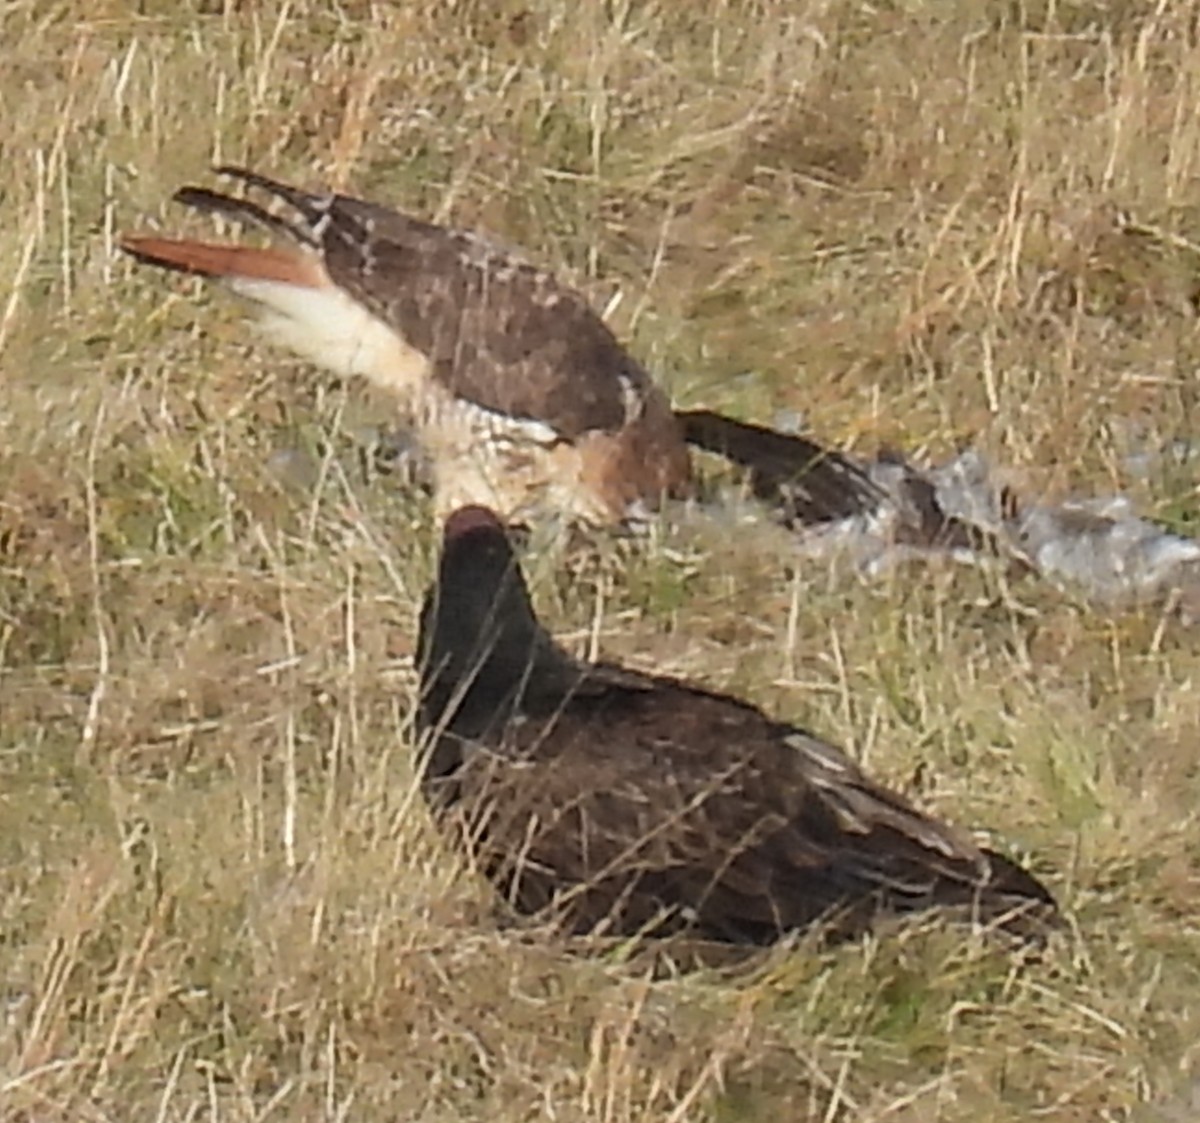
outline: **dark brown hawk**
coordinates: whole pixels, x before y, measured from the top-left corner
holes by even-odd
[[[425,749],[421,786],[439,818],[518,913],[543,916],[579,934],[685,934],[706,941],[759,945],[826,919],[838,934],[857,932],[876,916],[944,905],[965,908],[977,919],[1020,935],[1043,934],[1058,910],[1047,888],[1011,860],[975,844],[964,832],[928,816],[869,777],[840,750],[802,729],[773,719],[745,702],[670,678],[574,661],[540,625],[505,531],[492,512],[473,506],[456,512],[447,520],[438,575],[422,606],[418,649],[421,690],[417,723]]]

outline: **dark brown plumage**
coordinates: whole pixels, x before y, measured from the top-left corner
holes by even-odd
[[[835,450],[825,448],[799,435],[789,434],[706,410],[676,411],[688,443],[719,455],[748,470],[750,486],[755,495],[774,509],[781,521],[790,526],[811,525],[865,514],[877,509],[887,496],[860,465]]]
[[[796,530],[856,517],[880,517],[880,534],[887,533],[894,543],[931,550],[987,557],[1012,555],[995,533],[942,509],[934,482],[895,451],[881,451],[870,468],[845,454],[820,445],[798,434],[785,433],[707,410],[675,411],[689,444],[720,455],[746,470],[751,490],[783,525]],[[1028,568],[1015,558],[1010,563],[1015,574]],[[887,532],[882,530],[884,512],[893,514]],[[1007,492],[1003,501],[1011,507],[1012,497]]]
[[[472,506],[448,518],[438,576],[422,607],[418,657],[422,681],[417,726],[427,747],[421,785],[437,814],[516,911],[553,920],[573,932],[615,935],[685,933],[704,940],[761,945],[827,917],[840,934],[858,931],[879,913],[901,913],[936,905],[964,906],[981,919],[1023,935],[1038,932],[1057,915],[1053,897],[1033,876],[874,782],[840,751],[799,728],[775,721],[745,702],[675,680],[571,660],[540,626],[504,530],[491,512]]]
[[[467,502],[489,502],[513,518],[533,507],[550,507],[592,522],[617,522],[687,488],[691,474],[687,449],[666,397],[579,293],[477,235],[428,223],[376,204],[338,194],[313,194],[241,168],[217,169],[283,202],[297,217],[280,216],[249,200],[194,186],[181,188],[174,199],[194,209],[256,223],[287,244],[274,250],[128,234],[120,246],[143,263],[222,279],[263,308],[267,330],[298,353],[340,374],[359,374],[398,398],[432,457],[436,503],[443,513]]]

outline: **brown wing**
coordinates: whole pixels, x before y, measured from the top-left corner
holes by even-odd
[[[753,707],[667,680],[651,680],[621,672],[620,682],[606,681],[603,670],[552,717],[516,722],[502,745],[474,751],[456,778],[457,813],[481,865],[521,912],[551,912],[579,931],[615,934],[686,929],[704,938],[745,943],[768,942],[840,910],[845,930],[853,931],[879,912],[903,912],[938,904],[969,905],[988,918],[1035,909],[1053,914],[1053,899],[1037,881],[1007,860],[982,850],[956,830],[929,817],[867,777],[845,755],[802,731],[772,722]]]
[[[349,196],[312,194],[246,170],[226,167],[218,170],[282,199],[301,215],[298,221],[285,220],[246,200],[191,186],[178,191],[176,200],[199,209],[257,222],[318,252],[330,280],[398,332],[410,345],[431,359],[431,376],[455,396],[498,413],[543,422],[569,440],[591,431],[616,431],[643,415],[683,450],[682,439],[665,397],[578,292],[476,235],[443,227]]]
[[[618,430],[662,398],[644,369],[630,356],[584,299],[552,277],[472,235],[453,231],[339,196],[331,205],[321,242],[330,278],[382,320],[396,327],[417,349],[431,357],[433,377],[456,396],[501,413],[543,421],[571,440],[591,430]]]

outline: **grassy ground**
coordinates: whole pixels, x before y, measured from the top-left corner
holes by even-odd
[[[735,980],[713,971],[669,978],[490,925],[486,894],[440,846],[413,791],[407,742],[414,608],[430,570],[432,538],[423,505],[363,457],[357,434],[383,416],[378,405],[253,342],[230,300],[115,258],[114,231],[180,217],[166,197],[221,159],[377,196],[428,215],[482,226],[567,274],[593,296],[683,405],[713,405],[756,419],[800,409],[818,435],[867,451],[885,442],[937,456],[969,438],[1020,470],[1030,489],[1122,487],[1120,415],[1164,439],[1196,433],[1200,53],[1194,5],[1141,2],[652,3],[543,0],[440,4],[19,0],[0,10],[0,1016],[0,1120],[684,1120],[958,1121],[1192,1119],[1190,1071],[1200,1063],[1199,661],[1192,642],[1151,612],[1107,618],[1033,585],[1006,590],[977,575],[920,569],[873,586],[788,567],[764,545],[696,527],[620,556],[531,558],[539,604],[568,643],[726,687],[835,738],[932,809],[994,832],[1052,883],[1073,923],[1041,962],[1015,966],[998,950],[928,920],[839,951],[777,950]],[[1148,509],[1193,520],[1190,481],[1162,478],[1137,493]],[[315,467],[282,485],[271,471],[293,449]]]

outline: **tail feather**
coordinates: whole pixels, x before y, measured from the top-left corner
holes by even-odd
[[[1024,899],[1053,913],[1057,911],[1057,903],[1048,888],[1032,874],[1012,860],[991,849],[984,849],[983,853],[990,865],[987,892],[1001,898],[1019,898]]]
[[[861,879],[851,883],[841,895],[827,901],[837,930],[847,935],[856,934],[875,923],[881,914],[909,915],[934,908],[947,910],[947,915],[965,916],[1030,946],[1044,944],[1052,932],[1065,924],[1058,903],[1048,888],[1035,876],[1010,859],[990,849],[980,849],[983,866],[972,864],[955,869],[946,863],[942,854],[925,854],[930,863],[922,870],[920,854],[912,855],[917,865],[908,871],[904,880],[890,884],[879,883],[875,894],[863,893],[867,887]]]
[[[990,849],[983,849],[989,868],[987,880],[976,888],[962,903],[968,905],[978,918],[1024,943],[1043,944],[1053,930],[1061,928],[1064,922],[1056,900],[1047,887],[1032,874],[1010,859]],[[956,890],[946,895],[946,903],[953,905],[960,894]]]
[[[320,265],[315,260],[294,251],[163,238],[151,235],[124,235],[118,244],[122,250],[142,262],[186,273],[215,278],[245,278],[286,283],[302,287],[319,288],[327,283]]]

